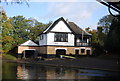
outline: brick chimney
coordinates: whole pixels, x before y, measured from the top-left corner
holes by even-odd
[[[66,19],[66,22],[69,23],[68,19]]]

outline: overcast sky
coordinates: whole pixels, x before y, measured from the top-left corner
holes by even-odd
[[[10,2],[7,6],[6,3],[2,3],[2,5],[4,9],[7,14],[8,17],[12,17],[14,16],[21,15],[27,18],[33,17],[34,18],[43,23],[48,23],[50,21],[54,21],[60,17],[64,17],[64,19],[68,19],[70,21],[74,22],[79,26],[84,29],[84,28],[89,27],[92,29],[96,29],[97,28],[97,24],[99,20],[100,19],[104,16],[109,14],[107,7],[106,7],[103,5],[94,0],[83,0],[85,1],[81,0],[31,0],[28,2],[30,6],[29,8],[25,3],[21,5],[16,4],[12,4],[11,6]]]

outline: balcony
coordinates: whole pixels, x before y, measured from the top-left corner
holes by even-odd
[[[78,42],[77,41],[76,46],[91,46],[91,44],[89,43],[81,43]]]

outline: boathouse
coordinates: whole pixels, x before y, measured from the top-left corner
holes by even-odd
[[[22,44],[18,47],[18,53],[19,55],[23,55],[22,57],[24,58],[34,56],[34,57],[36,56],[36,52],[38,52],[41,56],[48,57],[60,57],[60,55],[70,55],[74,56],[87,55],[92,55],[92,51],[91,40],[92,35],[89,33],[85,31],[73,22],[68,22],[70,21],[66,20],[62,17],[56,20],[48,27],[41,33],[39,35],[39,44],[37,44],[30,40]]]
[[[38,44],[37,44],[30,40],[29,40],[24,43],[18,46],[18,57],[25,58],[33,58],[37,57],[38,54],[40,50]]]
[[[83,55],[90,55],[92,54],[91,39],[92,35],[89,33],[80,28],[80,27],[73,22],[69,22],[68,19],[66,20],[62,17],[60,18],[55,21],[46,29],[41,33],[39,34],[39,38],[40,54],[42,54],[48,56],[60,57],[58,56],[63,55],[72,55],[76,56]]]

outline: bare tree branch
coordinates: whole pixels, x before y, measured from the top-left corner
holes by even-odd
[[[9,3],[14,4],[21,4],[25,3],[29,8],[31,6],[28,4],[29,0],[11,0],[11,2]],[[2,2],[4,2],[8,5],[9,0],[0,0],[0,4]]]

